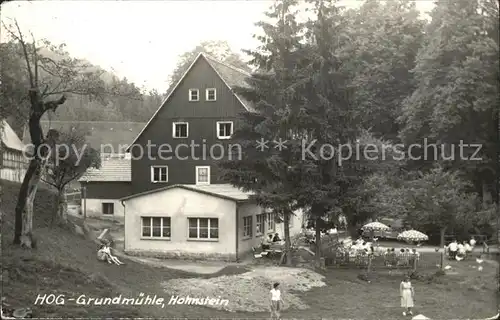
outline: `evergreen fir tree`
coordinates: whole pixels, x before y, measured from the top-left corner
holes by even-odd
[[[246,52],[254,58],[251,62],[258,70],[248,81],[252,88],[240,88],[236,90],[255,105],[255,112],[243,114],[244,120],[243,127],[234,134],[233,139],[241,145],[244,154],[242,161],[227,162],[221,165],[225,170],[225,178],[232,184],[245,190],[250,190],[256,193],[253,197],[261,207],[272,210],[275,216],[282,218],[284,223],[285,252],[290,252],[289,220],[294,211],[299,208],[295,195],[294,187],[293,156],[297,151],[290,151],[290,145],[281,150],[274,148],[274,141],[285,139],[291,125],[290,120],[298,100],[295,88],[300,76],[298,72],[298,57],[301,51],[302,27],[295,19],[297,0],[277,0],[265,15],[275,23],[261,21],[256,24],[262,28],[264,35],[256,37],[263,43],[257,50]],[[267,142],[267,148],[261,151],[256,146],[256,142],[261,139]],[[291,264],[291,255],[286,254],[287,264]]]

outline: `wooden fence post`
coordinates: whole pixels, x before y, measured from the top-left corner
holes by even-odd
[[[82,189],[84,201],[83,204],[83,210],[84,218],[82,219],[86,220],[87,216],[87,201],[86,188],[86,184]]]
[[[440,259],[440,269],[443,270],[444,268],[444,252],[441,252]]]

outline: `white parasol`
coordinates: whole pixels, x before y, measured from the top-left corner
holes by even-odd
[[[378,222],[372,222],[365,225],[361,228],[362,230],[377,231],[385,231],[390,229],[388,226],[382,223]]]
[[[431,320],[431,319],[421,314],[415,316],[411,319],[414,320]]]
[[[416,230],[406,230],[408,231],[404,231],[397,236],[398,241],[399,240],[408,241],[416,241],[414,242],[422,241],[426,241],[428,240],[428,236],[423,233]]]

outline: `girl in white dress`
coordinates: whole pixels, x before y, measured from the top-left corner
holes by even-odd
[[[281,292],[279,288],[279,283],[274,283],[273,287],[270,291],[271,295],[271,319],[280,319],[281,305]]]
[[[412,315],[412,309],[414,306],[414,291],[412,285],[408,276],[407,275],[403,281],[402,281],[400,285],[401,307],[405,309],[406,310],[402,312],[405,317],[408,313],[408,315]]]

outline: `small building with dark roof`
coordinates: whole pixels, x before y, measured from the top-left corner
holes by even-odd
[[[131,166],[130,159],[126,158],[116,157],[103,157],[101,161],[101,166],[99,169],[91,168],[79,179],[81,185],[82,197],[81,209],[86,210],[86,216],[115,217],[123,217],[124,213],[123,207],[119,199],[131,195]]]

